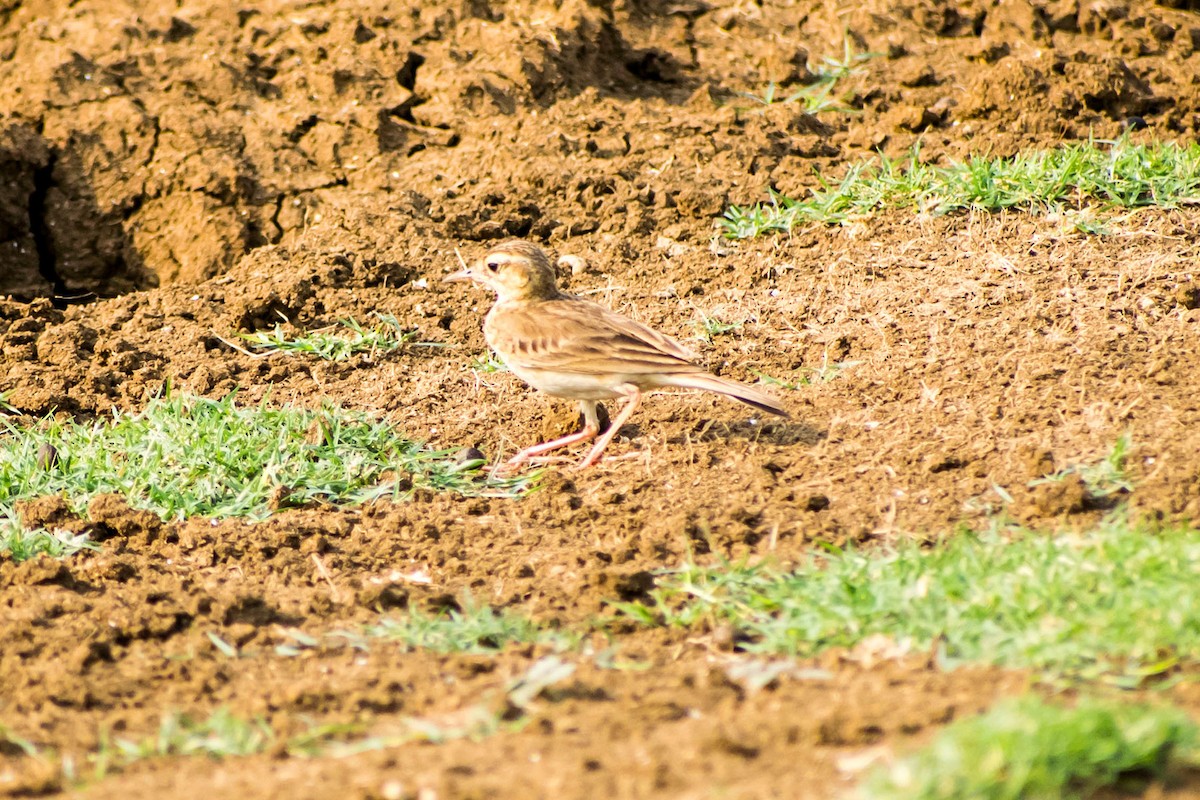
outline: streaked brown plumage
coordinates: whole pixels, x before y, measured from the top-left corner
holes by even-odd
[[[488,344],[513,373],[530,385],[551,395],[579,401],[586,422],[582,431],[522,450],[508,463],[512,467],[542,453],[595,438],[599,432],[597,402],[607,399],[626,397],[628,402],[578,466],[584,468],[596,462],[618,430],[639,406],[642,392],[663,388],[689,388],[718,392],[765,412],[789,416],[774,398],[752,387],[713,375],[694,363],[695,355],[674,340],[642,324],[592,302],[558,290],[553,269],[542,249],[530,243],[514,239],[496,246],[476,264],[451,275],[444,280],[473,280],[497,292],[497,301],[485,319],[483,329]]]

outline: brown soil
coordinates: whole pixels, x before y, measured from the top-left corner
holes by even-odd
[[[1200,355],[1200,218],[1193,210],[1144,212],[1111,221],[1112,235],[1084,237],[1065,219],[1020,216],[884,217],[740,244],[718,239],[713,221],[732,202],[756,202],[771,187],[795,194],[875,149],[901,157],[918,141],[929,160],[997,153],[1148,126],[1134,137],[1191,140],[1200,130],[1200,14],[1146,1],[872,0],[847,12],[822,3],[608,3],[438,2],[411,9],[370,0],[259,4],[0,0],[0,295],[0,391],[25,414],[93,415],[138,408],[167,382],[192,393],[369,409],[437,447],[477,446],[493,459],[575,423],[574,411],[530,392],[510,375],[472,372],[487,297],[437,279],[497,237],[525,236],[586,260],[569,285],[698,346],[716,371],[734,378],[828,376],[782,394],[794,420],[750,422],[743,408],[709,395],[652,397],[600,465],[584,474],[551,472],[542,490],[518,502],[421,496],[405,506],[289,511],[259,525],[201,520],[166,525],[110,496],[89,509],[108,537],[101,555],[0,566],[0,722],[41,746],[77,756],[95,748],[100,729],[145,736],[171,708],[202,715],[222,705],[293,731],[310,722],[362,722],[381,732],[408,715],[439,718],[487,701],[542,653],[516,647],[495,659],[320,648],[289,659],[272,654],[292,626],[313,634],[348,628],[391,606],[435,606],[460,593],[564,625],[580,624],[646,587],[645,572],[689,556],[794,558],[817,539],[839,543],[935,533],[1001,509],[1035,525],[1087,524],[1106,504],[1071,482],[1028,488],[1030,480],[1069,465],[1098,461],[1128,432],[1134,510],[1174,520],[1200,517],[1200,399],[1193,367]],[[827,671],[750,693],[730,679],[719,633],[619,631],[620,658],[649,665],[641,671],[602,669],[583,657],[573,678],[536,703],[524,728],[479,740],[402,747],[348,758],[149,761],[89,786],[93,797],[829,797],[849,787],[864,764],[910,746],[947,722],[1026,686],[1025,676],[995,670],[940,672],[923,659],[832,653],[815,665]],[[242,355],[221,340],[281,319],[309,328],[383,311],[448,349],[415,348],[340,364]],[[793,104],[764,108],[736,93],[799,88],[822,56],[841,56],[844,30],[859,52],[879,53],[842,85],[857,113],[804,116]],[[61,781],[0,747],[0,792],[55,792]],[[27,521],[78,525],[52,497],[23,508]],[[702,314],[742,325],[707,344],[694,339]],[[230,660],[211,645],[210,632],[250,654]],[[396,577],[418,567],[430,572],[428,588]],[[1200,698],[1181,689],[1177,701],[1197,713]]]

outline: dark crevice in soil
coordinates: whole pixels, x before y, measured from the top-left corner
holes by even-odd
[[[0,27],[5,27],[16,13],[21,9],[24,4],[22,0],[17,0],[9,5],[0,8]]]
[[[162,132],[162,127],[159,118],[153,115],[148,115],[148,119],[151,121],[153,132],[148,154],[142,166],[147,167],[154,162],[156,157]]]
[[[146,200],[149,199],[145,194],[138,194],[130,199],[126,207],[121,210],[121,216],[123,221],[128,221],[142,209]]]
[[[411,50],[408,54],[404,63],[396,72],[396,80],[400,86],[410,91],[415,91],[416,80],[418,70],[426,61],[425,57]]]
[[[288,199],[292,199],[316,192],[341,187],[349,186],[349,179],[345,177],[339,177],[332,181],[312,187],[284,193],[277,195],[274,201],[274,210],[270,217],[270,223],[275,229],[275,233],[269,237],[269,242],[263,243],[278,244],[286,233],[280,220],[284,206]]]
[[[47,196],[53,185],[53,175],[58,155],[52,151],[45,165],[34,171],[34,187],[29,199],[29,224],[38,258],[39,273],[53,288],[55,298],[65,295],[65,285],[57,271],[57,260],[52,235],[46,213]]]
[[[309,132],[317,125],[320,120],[318,115],[312,114],[297,123],[292,130],[288,133],[286,137],[292,144],[296,144]]]
[[[275,234],[271,238],[271,243],[276,244],[282,239],[284,232],[279,220],[287,194],[281,193],[276,198],[274,211],[271,216],[270,220],[275,229]]]

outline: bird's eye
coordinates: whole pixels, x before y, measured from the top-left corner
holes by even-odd
[[[493,273],[497,272],[500,266],[499,261],[488,261],[486,264],[487,269]]]

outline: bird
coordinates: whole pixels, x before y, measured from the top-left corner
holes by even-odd
[[[495,292],[497,298],[482,326],[487,344],[512,372],[530,386],[552,396],[578,401],[584,422],[580,431],[523,449],[505,464],[507,470],[552,451],[595,439],[593,446],[575,468],[584,469],[596,463],[616,434],[640,406],[643,393],[657,389],[682,388],[717,392],[761,411],[785,417],[790,416],[775,398],[753,387],[715,375],[696,364],[697,356],[677,341],[611,309],[559,289],[554,268],[541,246],[517,238],[494,246],[477,262],[445,277],[443,281],[473,281]],[[607,430],[601,435],[597,403],[611,398],[626,401]]]

